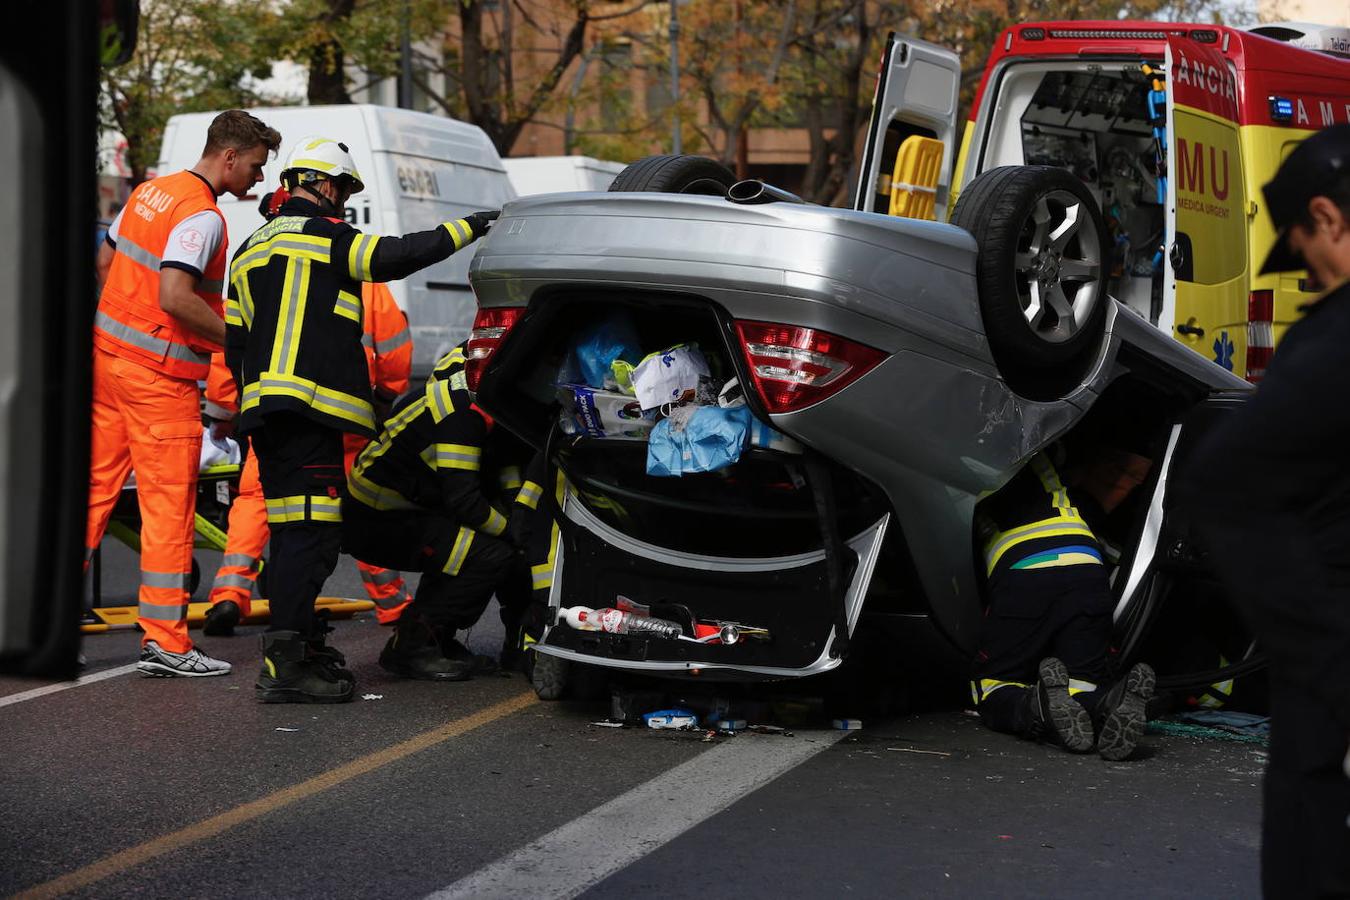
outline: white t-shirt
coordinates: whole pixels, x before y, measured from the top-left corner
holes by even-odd
[[[161,268],[168,267],[182,269],[200,279],[210,261],[227,240],[223,218],[216,212],[204,210],[184,219],[173,228],[161,255]],[[107,241],[115,247],[125,209],[118,213],[107,233]]]

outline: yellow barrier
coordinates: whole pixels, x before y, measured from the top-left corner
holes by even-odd
[[[137,622],[137,606],[93,608],[92,613],[100,622],[81,625],[81,632],[86,634],[135,629]],[[331,618],[348,618],[356,613],[371,611],[376,607],[370,600],[357,600],[333,597],[319,597],[315,603],[316,610],[327,610]],[[243,624],[264,624],[269,621],[270,613],[268,600],[253,600],[250,615],[243,620]],[[188,605],[188,627],[200,627],[210,607],[210,603],[196,602]]]
[[[912,134],[902,143],[896,158],[891,184],[889,215],[934,221],[936,192],[945,150],[942,141]]]

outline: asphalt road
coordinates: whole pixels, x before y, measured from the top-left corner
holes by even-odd
[[[1255,745],[1151,734],[1140,759],[1114,764],[992,734],[957,709],[865,722],[861,732],[836,732],[807,707],[791,736],[746,733],[704,741],[703,734],[599,727],[609,704],[539,703],[519,674],[445,685],[400,681],[374,662],[388,632],[364,616],[338,623],[333,642],[346,652],[364,698],[343,706],[259,705],[252,699],[259,627],[203,643],[236,666],[228,678],[147,680],[125,670],[135,659],[136,633],[111,633],[87,639],[88,674],[83,683],[41,694],[42,682],[0,680],[0,896],[167,897],[501,897],[940,896],[1257,897],[1261,751]],[[134,570],[111,551],[104,594],[114,599],[134,591]],[[501,638],[491,611],[469,640],[476,649],[494,650]],[[325,592],[361,597],[354,568],[346,561]]]

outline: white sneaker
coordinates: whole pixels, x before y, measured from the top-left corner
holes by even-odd
[[[153,640],[147,642],[142,648],[137,668],[142,675],[152,677],[204,677],[230,674],[232,667],[230,663],[207,656],[195,647],[182,654],[166,651]]]

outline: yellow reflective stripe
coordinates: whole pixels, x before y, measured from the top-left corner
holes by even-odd
[[[526,481],[517,494],[514,502],[522,505],[532,510],[537,508],[538,503],[542,496],[543,489],[542,486],[531,481]]]
[[[459,573],[466,559],[476,533],[470,528],[461,526],[457,534],[455,541],[443,570],[444,573],[453,576]]]
[[[362,475],[387,451],[397,436],[410,425],[415,418],[426,409],[425,399],[419,397],[385,423],[384,431],[359,456],[352,470],[353,475]],[[367,481],[375,491],[384,490],[373,483]]]
[[[360,298],[348,292],[339,289],[334,309],[335,314],[348,318],[359,325],[362,320],[362,306]]]
[[[294,372],[301,338],[309,290],[309,277],[311,264],[308,260],[292,259],[288,263],[282,289],[282,301],[279,313],[277,333],[274,335],[270,367],[273,372],[288,375]]]
[[[449,222],[443,223],[443,226],[451,236],[456,250],[457,251],[467,244],[472,237],[472,229],[464,219],[460,219]]]
[[[451,386],[449,382],[437,379],[431,379],[427,384],[425,390],[425,399],[431,411],[433,419],[437,424],[454,412],[454,405],[451,395]]]
[[[1025,688],[1029,688],[1030,684],[1012,681],[1005,681],[997,679],[986,678],[972,681],[972,698],[977,704],[983,701],[993,691],[1003,687],[1014,686]]]
[[[396,491],[376,484],[354,469],[348,475],[348,491],[352,498],[373,509],[381,511],[416,508],[415,504],[409,501]]]
[[[551,525],[549,541],[549,549],[546,562],[531,566],[532,590],[541,590],[551,588],[553,580],[559,532],[556,522]],[[559,483],[560,487],[563,482],[560,474]]]
[[[225,314],[224,319],[227,325],[240,326],[246,326],[242,316],[239,303],[234,299],[228,299],[225,305]]]
[[[461,346],[457,346],[439,359],[433,371],[433,376],[438,378],[447,377],[445,373],[456,366],[463,366],[466,362]]]
[[[499,536],[504,532],[507,524],[507,518],[495,508],[491,508],[487,519],[480,527],[479,529],[492,536]]]
[[[511,465],[505,466],[498,472],[498,479],[499,485],[502,489],[507,491],[519,489],[523,484],[521,472],[518,466]]]
[[[329,522],[342,522],[340,498],[315,495],[311,495],[309,499],[310,505],[310,517],[312,521]]]
[[[1057,471],[1043,453],[1037,453],[1030,461],[1030,466],[1041,481],[1043,488],[1052,496],[1052,505],[1061,511],[1062,516],[1065,510],[1072,510],[1066,489],[1060,480]]]
[[[232,278],[245,275],[254,268],[265,265],[275,256],[304,259],[316,262],[327,263],[331,261],[332,239],[324,236],[284,232],[250,246],[234,260],[232,267]],[[300,218],[301,223],[308,221]]]
[[[988,572],[992,573],[1001,557],[1015,545],[1031,540],[1051,537],[1076,536],[1096,539],[1092,531],[1071,507],[1070,515],[1041,520],[997,534],[985,547],[985,556]]]
[[[436,469],[455,469],[471,471],[480,470],[481,448],[475,446],[444,443],[434,443],[430,448],[434,454]]]
[[[273,372],[262,372],[258,381],[245,385],[239,411],[244,412],[259,406],[263,396],[285,396],[300,400],[317,411],[369,428],[374,428],[373,408],[370,403],[362,398],[347,394],[324,387],[311,380],[288,374]]]
[[[285,523],[302,521],[306,520],[306,495],[298,495],[289,497],[265,500],[266,513],[269,524]]]
[[[359,234],[353,239],[348,256],[348,266],[351,277],[359,281],[372,281],[371,263],[380,237],[373,235]]]

